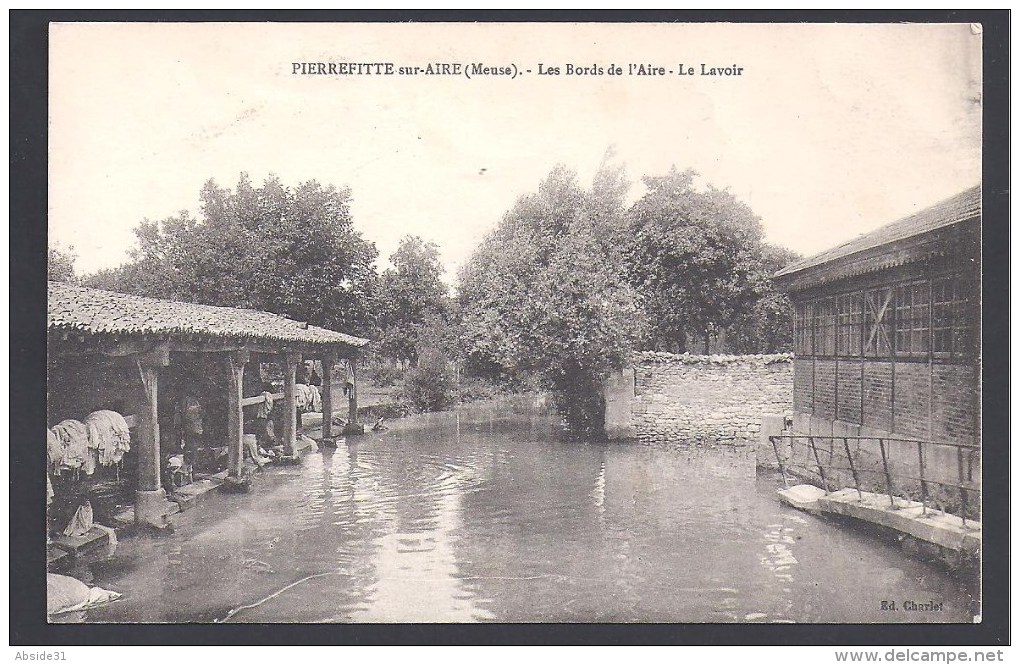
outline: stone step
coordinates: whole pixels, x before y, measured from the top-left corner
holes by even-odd
[[[133,531],[136,526],[134,506],[130,506],[112,517],[113,527],[119,537],[126,535]],[[168,500],[168,507],[167,512],[170,517],[181,512],[180,505],[174,501]]]
[[[47,546],[47,570],[59,570],[66,566],[73,557],[66,551],[54,545]]]
[[[109,542],[109,534],[105,531],[94,527],[82,536],[67,536],[62,534],[55,536],[51,539],[54,546],[64,551],[69,555],[76,558],[106,546]]]
[[[168,497],[169,501],[176,503],[182,512],[191,508],[198,504],[204,495],[222,485],[226,477],[226,471],[220,473],[202,477],[189,484],[175,489],[173,493]]]
[[[844,516],[883,527],[951,551],[969,554],[979,554],[981,550],[981,523],[973,520],[964,521],[958,516],[925,509],[921,503],[897,497],[890,501],[889,495],[858,491],[850,488],[828,493],[819,488],[808,485],[800,485],[779,492],[780,500],[788,505],[810,512]]]

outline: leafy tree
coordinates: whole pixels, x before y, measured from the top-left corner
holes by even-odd
[[[634,292],[625,281],[620,237],[624,227],[624,197],[627,187],[622,171],[603,164],[590,190],[581,189],[574,174],[559,166],[540,185],[537,193],[522,197],[478,249],[461,272],[459,297],[463,315],[463,341],[468,359],[476,367],[513,375],[536,372],[553,392],[557,405],[572,433],[587,439],[604,437],[604,400],[601,385],[611,369],[621,366],[628,357],[641,323]]]
[[[223,189],[210,179],[201,190],[201,219],[192,218],[187,212],[156,222],[145,220],[135,231],[138,240],[129,263],[115,270],[102,271],[88,280],[93,286],[169,299],[266,310],[329,328],[365,334],[373,329],[377,276],[374,265],[378,251],[352,227],[349,190],[307,181],[290,190],[273,175],[259,188],[253,187],[246,174],[242,174],[235,190]]]
[[[765,244],[762,248],[762,269],[758,271],[756,285],[757,299],[749,310],[739,315],[730,328],[728,340],[736,353],[772,353],[792,350],[795,311],[789,296],[774,289],[773,274],[799,258],[798,254],[785,248]]]
[[[396,251],[389,259],[394,266],[383,273],[380,280],[378,304],[378,350],[382,356],[416,363],[421,345],[437,347],[439,340],[433,338],[448,325],[450,306],[448,290],[441,278],[444,271],[437,246],[417,236],[405,236]]]
[[[680,172],[674,168],[665,176],[643,178],[648,192],[630,208],[628,216],[632,239],[628,246],[629,280],[639,292],[641,305],[652,323],[644,343],[649,347],[678,352],[688,351],[688,337],[697,336],[707,342],[714,336],[741,321],[746,328],[757,315],[758,325],[768,326],[778,321],[780,304],[771,290],[771,272],[759,220],[749,208],[726,191],[709,186],[705,192],[694,188],[694,171]],[[753,345],[773,334],[760,329]]]
[[[74,250],[74,246],[69,246],[66,250],[56,247],[52,247],[48,248],[48,280],[55,281],[73,282],[77,281],[74,265],[77,259],[77,255]]]

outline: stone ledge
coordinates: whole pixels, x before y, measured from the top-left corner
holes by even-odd
[[[735,355],[716,354],[712,355],[697,355],[688,353],[678,354],[663,352],[646,351],[636,354],[635,359],[637,363],[648,362],[658,363],[667,362],[692,365],[703,364],[769,364],[783,362],[792,362],[795,355],[791,353],[769,354]]]
[[[107,532],[94,527],[83,536],[67,536],[62,534],[51,538],[52,545],[73,557],[78,557],[101,548],[107,545],[109,541],[109,536]]]
[[[978,553],[981,549],[981,523],[967,520],[966,527],[962,520],[957,516],[930,511],[924,516],[922,503],[896,498],[894,510],[890,504],[888,495],[864,492],[859,496],[855,489],[844,489],[818,499],[818,505],[823,511],[853,518],[891,528],[919,539],[948,549],[970,553]]]
[[[226,478],[226,471],[203,477],[189,484],[176,489],[174,491],[168,499],[179,506],[180,511],[184,511],[196,506],[204,495],[222,485]]]

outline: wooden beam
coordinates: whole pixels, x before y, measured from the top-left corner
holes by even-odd
[[[226,368],[228,372],[228,405],[227,422],[228,438],[228,476],[240,482],[243,457],[243,423],[242,396],[244,367],[248,360],[248,351],[241,351],[228,354],[226,358]]]
[[[246,407],[263,404],[264,400],[264,396],[260,394],[260,395],[241,399],[241,403],[242,407]],[[278,393],[272,393],[271,396],[274,401],[284,398],[285,392],[280,392]]]
[[[283,439],[284,455],[292,457],[295,453],[297,433],[296,428],[296,399],[295,390],[297,365],[303,360],[300,353],[288,352],[280,355],[284,378],[284,417],[283,421],[284,425]]]
[[[146,354],[165,345],[165,342],[143,337],[120,339],[88,338],[83,341],[76,341],[49,338],[48,351],[51,356],[64,357],[91,355],[100,355],[115,358]]]
[[[321,386],[322,408],[322,437],[325,439],[332,437],[332,416],[334,408],[333,373],[333,366],[335,362],[335,356],[331,353],[326,353],[321,356],[322,368],[322,382]]]
[[[161,471],[160,436],[158,418],[158,389],[159,365],[139,362],[142,385],[142,390],[138,404],[138,490],[151,492],[161,489]]]
[[[350,370],[352,378],[352,383],[349,398],[349,423],[359,423],[358,414],[357,377],[357,361],[353,358],[348,360],[350,366]]]
[[[136,361],[143,365],[149,365],[155,367],[167,367],[170,363],[169,355],[170,351],[169,343],[164,342],[156,345],[150,350],[135,357]]]
[[[175,340],[171,342],[171,350],[177,352],[206,353],[216,353],[245,351],[249,350],[248,345],[237,341],[236,340],[217,340],[201,341],[189,340],[185,341],[181,340]]]

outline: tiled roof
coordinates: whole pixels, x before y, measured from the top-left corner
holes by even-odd
[[[830,249],[792,264],[776,273],[777,277],[789,275],[897,241],[902,240],[961,222],[979,215],[981,210],[981,186],[975,186],[923,210],[853,239]]]
[[[310,325],[268,312],[172,301],[107,291],[50,281],[48,285],[48,329],[74,331],[86,334],[143,335],[194,335],[223,338],[326,345],[343,344],[360,348],[369,340]]]

